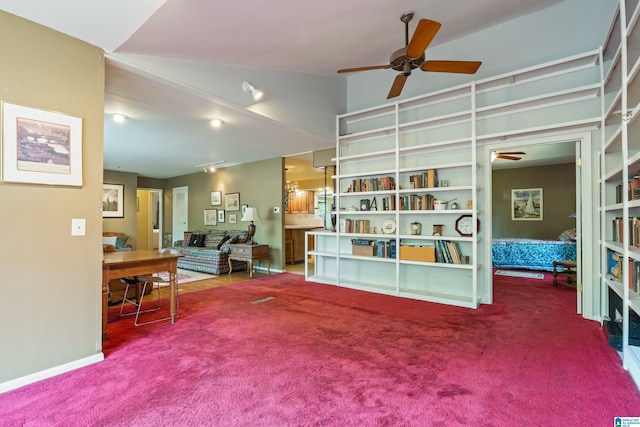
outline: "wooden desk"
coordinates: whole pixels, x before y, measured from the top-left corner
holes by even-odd
[[[170,311],[171,323],[175,323],[177,290],[176,278],[177,264],[178,258],[183,255],[165,252],[141,250],[142,251],[129,251],[106,253],[103,254],[102,295],[102,336],[103,342],[106,338],[106,332],[107,326],[109,282],[113,279],[119,279],[124,277],[146,275],[152,274],[158,272],[166,271],[170,273]]]
[[[253,278],[253,265],[254,261],[268,259],[268,271],[270,274],[270,269],[271,259],[268,245],[234,244],[230,245],[230,252],[228,257],[229,267],[229,275],[232,271],[232,260],[243,261],[248,262],[248,266],[250,278]]]

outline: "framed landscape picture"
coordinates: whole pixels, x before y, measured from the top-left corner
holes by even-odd
[[[124,218],[124,185],[118,184],[103,184],[102,207],[103,218]]]
[[[9,182],[75,186],[82,186],[82,119],[74,116],[3,102],[2,107],[2,181]]]
[[[204,212],[204,225],[217,225],[217,210],[215,209],[205,209]]]
[[[528,189],[512,189],[511,198],[511,220],[528,221],[543,221],[543,188],[530,188]]]
[[[222,195],[221,191],[213,191],[210,193],[211,201],[211,205],[214,206],[220,206],[222,203]]]
[[[230,193],[225,195],[225,210],[230,211],[236,211],[240,210],[240,193]]]

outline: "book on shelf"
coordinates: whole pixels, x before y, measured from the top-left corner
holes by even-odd
[[[628,275],[629,281],[629,289],[637,294],[640,292],[640,261],[629,259],[629,271]]]
[[[370,227],[370,220],[366,219],[357,219],[357,220],[346,218],[340,218],[340,232],[345,233],[358,233],[360,234],[369,233]]]
[[[459,246],[458,242],[451,241],[445,240],[438,240],[435,242],[436,262],[441,263],[462,264],[462,253]]]
[[[433,210],[435,207],[435,196],[428,194],[412,194],[400,196],[400,205],[399,210]]]
[[[357,178],[352,180],[350,185],[347,190],[347,192],[367,192],[376,191],[395,190],[395,178],[392,176],[386,176],[388,177],[365,178]]]
[[[382,200],[382,210],[387,211],[392,211],[396,210],[396,200],[395,196],[391,196],[389,197],[383,197]]]
[[[610,279],[618,282],[622,282],[622,265],[623,255],[619,253],[609,249],[607,251],[607,275]]]
[[[377,256],[383,258],[389,258],[396,259],[396,239],[391,239],[389,240],[380,240],[376,242],[376,249],[377,247],[376,254]]]
[[[422,173],[417,174],[413,174],[409,176],[409,188],[415,188],[413,189],[424,188],[429,188],[438,187],[437,169],[428,169]]]

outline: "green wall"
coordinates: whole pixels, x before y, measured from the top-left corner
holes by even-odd
[[[271,270],[282,270],[284,265],[283,240],[284,215],[282,211],[282,197],[284,162],[283,157],[218,169],[214,174],[200,172],[165,180],[164,192],[164,222],[163,232],[172,233],[172,188],[188,186],[188,229],[219,229],[230,230],[247,229],[248,223],[240,221],[240,211],[226,213],[225,223],[209,226],[204,226],[204,209],[224,209],[224,195],[231,193],[240,193],[240,204],[246,204],[257,208],[261,217],[260,221],[255,222],[256,232],[254,238],[257,242],[269,245],[272,258]],[[222,191],[222,206],[210,206],[210,191]],[[229,224],[229,213],[237,214],[237,224]],[[274,213],[274,207],[280,207],[280,213]],[[173,241],[180,239],[183,236],[173,236]]]
[[[492,172],[492,198],[493,206],[492,231],[493,237],[521,237],[554,240],[565,230],[576,226],[576,218],[569,218],[570,214],[576,211],[576,188],[575,167],[573,163],[565,164],[523,168],[496,170]],[[543,188],[543,221],[515,221],[511,219],[511,189]]]
[[[101,269],[102,255],[101,238],[102,224],[101,211],[104,105],[104,56],[101,49],[0,10],[0,100],[66,114],[82,118],[82,187],[72,187],[0,182],[0,233],[4,242],[0,247],[1,270],[0,275],[0,391],[14,387],[31,374],[39,378],[101,360]],[[72,219],[86,219],[86,236],[71,236]]]

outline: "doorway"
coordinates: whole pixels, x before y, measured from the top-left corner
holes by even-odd
[[[161,234],[162,226],[162,214],[161,203],[163,196],[163,190],[159,189],[138,189],[136,194],[137,212],[137,247],[141,250],[158,250],[164,247]]]
[[[172,236],[171,241],[181,240],[184,236],[184,232],[188,230],[188,187],[177,187],[173,189],[173,208],[172,212],[173,216],[172,229]]]
[[[492,265],[492,241],[494,237],[535,237],[531,236],[502,236],[506,231],[503,223],[512,223],[510,211],[507,215],[496,209],[496,198],[510,198],[511,191],[503,190],[501,194],[496,194],[498,187],[494,188],[494,171],[500,168],[499,163],[491,161],[491,153],[497,151],[522,151],[528,153],[522,156],[522,162],[503,160],[502,164],[512,162],[506,168],[515,169],[533,167],[543,167],[552,168],[556,165],[573,168],[573,175],[565,173],[565,181],[571,179],[574,183],[572,189],[575,193],[575,205],[566,207],[563,218],[554,218],[560,224],[576,224],[577,284],[583,284],[582,290],[578,289],[576,293],[577,313],[593,319],[594,303],[594,287],[592,283],[593,269],[582,267],[595,265],[593,250],[582,250],[593,247],[592,225],[593,221],[592,203],[591,142],[591,135],[586,133],[550,137],[544,137],[489,144],[484,147],[483,163],[487,165],[484,184],[486,189],[484,210],[487,216],[486,238],[482,247],[487,265]],[[493,268],[488,268],[483,281],[488,284],[488,299],[493,303]],[[551,207],[558,198],[550,198],[544,197],[545,203]],[[557,239],[557,235],[549,238],[550,240]],[[564,230],[557,229],[558,235]],[[509,183],[509,187],[517,184]],[[581,162],[581,167],[575,166]],[[504,210],[501,205],[498,209]],[[500,185],[497,181],[496,186]]]

